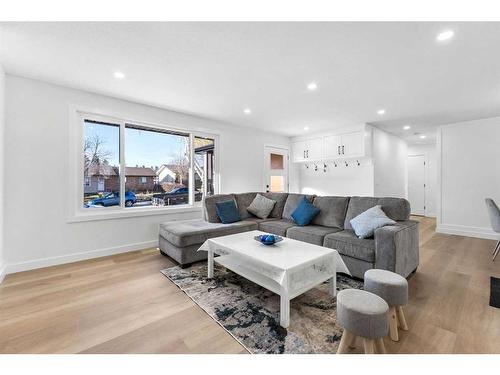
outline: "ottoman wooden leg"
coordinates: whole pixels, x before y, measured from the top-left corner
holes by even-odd
[[[337,352],[337,354],[344,354],[348,352],[348,348],[350,344],[355,338],[356,336],[350,332],[346,330],[344,330],[341,339]]]
[[[383,338],[379,338],[375,340],[375,345],[377,353],[382,354],[386,354],[385,346],[384,343]]]
[[[374,346],[374,340],[372,339],[363,338],[363,342],[365,354],[373,354],[375,353]]]
[[[391,340],[395,341],[399,341],[398,330],[398,322],[396,312],[396,308],[392,305],[389,309],[389,314],[388,312],[389,320],[389,332]]]
[[[397,316],[400,328],[405,331],[408,331],[408,328],[406,320],[404,314],[403,308],[402,306],[398,306],[397,309]]]
[[[349,348],[352,349],[356,348],[356,343],[357,335],[356,337],[353,333],[350,341],[348,345]]]

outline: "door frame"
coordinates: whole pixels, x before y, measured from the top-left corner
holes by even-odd
[[[423,191],[424,189],[424,208],[423,215],[416,214],[410,213],[413,215],[418,216],[422,216],[427,217],[427,187],[428,183],[427,178],[427,164],[428,164],[426,152],[421,154],[417,154],[407,155],[407,160],[411,157],[423,157],[424,161],[424,186]],[[409,168],[407,168],[407,190],[406,195],[409,202],[409,187],[410,189],[409,182]]]
[[[289,175],[290,153],[290,147],[286,146],[271,144],[264,144],[263,153],[263,160],[262,164],[263,168],[262,173],[262,182],[261,180],[262,191],[265,192],[266,190],[268,172],[270,169],[267,164],[268,160],[266,160],[268,150],[271,149],[280,150],[278,151],[286,152],[285,169],[285,192],[289,192]]]

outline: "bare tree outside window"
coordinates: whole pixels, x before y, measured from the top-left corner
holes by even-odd
[[[119,137],[120,129],[118,124],[111,124],[100,122],[85,120],[84,125],[83,153],[84,165],[84,187],[83,204],[85,208],[95,208],[115,206],[120,204],[119,192],[120,188],[119,173]]]

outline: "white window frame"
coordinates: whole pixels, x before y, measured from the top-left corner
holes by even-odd
[[[214,176],[214,192],[220,192],[220,175],[219,171],[220,159],[220,135],[215,132],[208,132],[203,129],[181,128],[162,123],[143,121],[111,114],[111,111],[107,113],[84,109],[74,106],[70,106],[70,157],[71,173],[69,173],[69,203],[68,222],[77,222],[123,218],[140,216],[161,215],[189,212],[201,212],[200,204],[195,204],[194,173],[193,163],[194,153],[193,143],[195,136],[214,138],[215,155]],[[125,192],[125,182],[126,176],[122,175],[125,168],[125,152],[124,148],[125,140],[125,125],[129,124],[143,126],[155,130],[169,130],[182,133],[189,134],[189,151],[190,161],[189,174],[190,188],[189,203],[179,206],[158,207],[154,206],[125,208],[125,194],[120,194],[120,207],[108,207],[104,210],[98,210],[84,209],[83,204],[84,189],[83,158],[83,133],[85,119],[101,122],[115,124],[120,126],[119,140],[120,144],[119,150],[120,156],[120,192]]]

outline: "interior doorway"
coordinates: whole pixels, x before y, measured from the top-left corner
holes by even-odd
[[[268,192],[288,192],[288,175],[289,153],[288,149],[270,146],[265,146],[264,151],[264,182],[263,191]]]
[[[412,156],[408,156],[408,197],[411,207],[411,214],[425,216],[426,205],[425,186],[425,155],[416,155]]]

